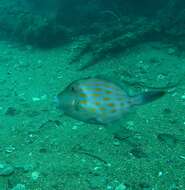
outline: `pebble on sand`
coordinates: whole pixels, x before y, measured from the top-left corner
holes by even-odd
[[[25,185],[21,184],[17,184],[16,186],[11,189],[12,190],[26,190],[26,189]]]
[[[0,163],[0,176],[8,176],[12,174],[14,172],[14,168],[10,165],[6,163]]]
[[[33,171],[35,172],[32,172],[31,176],[32,180],[36,181],[39,177],[40,173],[37,171]]]

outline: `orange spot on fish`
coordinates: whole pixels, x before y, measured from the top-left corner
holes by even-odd
[[[82,100],[81,99],[80,104],[87,104],[87,101],[86,100]]]
[[[104,84],[103,86],[107,88],[111,88],[113,87],[108,84]]]
[[[113,107],[116,105],[113,103],[109,103],[108,106]]]
[[[107,110],[103,107],[98,108],[102,111],[103,111]]]
[[[102,103],[98,102],[95,102],[96,105],[100,105]]]
[[[85,98],[87,97],[86,94],[82,93],[78,96]]]
[[[97,97],[101,96],[99,95],[101,94],[92,94],[92,96]]]
[[[108,101],[111,99],[108,97],[104,97],[103,100]]]
[[[100,88],[96,88],[95,91],[99,92],[103,89]]]

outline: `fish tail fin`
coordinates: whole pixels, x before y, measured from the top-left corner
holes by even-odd
[[[139,105],[141,105],[149,103],[158,99],[165,95],[166,92],[164,91],[149,91],[133,97],[131,97],[131,101],[130,102],[132,106]]]

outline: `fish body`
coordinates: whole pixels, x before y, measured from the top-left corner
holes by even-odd
[[[117,120],[121,119],[125,113],[129,111],[131,107],[149,102],[156,99],[165,93],[161,91],[157,92],[151,92],[132,97],[128,95],[128,93],[118,85],[106,80],[101,79],[97,78],[85,78],[87,79],[82,79],[75,81],[65,88],[62,92],[57,95],[57,101],[59,109],[64,112],[64,114],[68,115],[78,120],[83,121],[87,123],[100,124],[107,124]]]

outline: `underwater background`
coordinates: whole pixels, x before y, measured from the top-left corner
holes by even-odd
[[[0,7],[0,160],[0,190],[185,190],[185,52],[185,0],[177,0],[70,0],[0,0]],[[147,91],[166,91],[165,95],[158,100],[129,111],[118,121],[105,125],[90,124],[77,120],[62,113],[57,107],[55,97],[74,81],[84,78],[98,76],[105,78],[125,88],[130,97]]]

